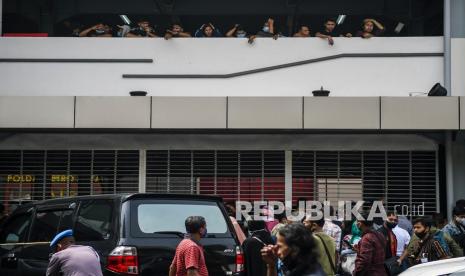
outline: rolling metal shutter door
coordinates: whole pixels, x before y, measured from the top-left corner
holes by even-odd
[[[139,151],[123,150],[118,151],[112,150],[105,151],[93,150],[72,151],[62,150],[45,150],[29,151],[14,150],[12,151],[0,151],[0,200],[7,205],[14,205],[21,200],[40,200],[67,196],[114,193],[138,192]]]
[[[408,208],[410,216],[421,215],[417,208],[424,204],[424,214],[431,214],[437,211],[438,206],[437,171],[437,161],[436,152],[432,151],[364,152],[334,152],[294,151],[293,156],[293,180],[294,190],[293,199],[302,198],[309,200],[327,200],[335,202],[339,200],[363,200],[367,201],[382,200],[389,209],[393,210],[397,204]],[[309,183],[305,188],[298,184],[303,177]],[[315,183],[314,187],[311,183]],[[316,192],[312,192],[314,188]]]
[[[316,200],[361,200],[370,201],[382,199],[391,210],[396,205],[406,205],[410,211],[424,202],[425,213],[430,214],[438,210],[438,190],[437,153],[433,151],[294,151],[292,155],[292,170],[293,202],[299,199]],[[38,200],[71,195],[137,192],[139,183],[139,151],[91,150],[70,151],[18,150],[0,151],[0,200],[8,203],[20,199]],[[226,201],[241,200],[284,200],[285,188],[285,170],[284,151],[232,151],[148,150],[146,156],[146,192],[165,193],[207,194],[223,196]]]
[[[191,194],[218,195],[223,197],[225,201],[245,200],[249,201],[258,200],[284,200],[284,151],[147,151],[147,183],[146,192],[171,192]]]

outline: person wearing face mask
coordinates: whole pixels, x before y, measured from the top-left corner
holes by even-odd
[[[386,240],[385,255],[385,259],[389,259],[396,256],[397,250],[397,239],[392,229],[396,227],[398,223],[397,218],[394,212],[390,211],[387,212],[387,217],[382,226],[382,227],[377,230],[378,232],[382,233]]]
[[[203,238],[207,236],[207,225],[204,217],[200,216],[191,216],[185,219],[185,225],[187,234],[185,239],[180,242],[176,249],[176,253],[169,270],[169,276],[185,276],[189,275],[202,276],[208,276],[208,272],[205,260],[203,248],[199,241]]]
[[[315,253],[315,241],[311,234],[302,223],[292,223],[281,228],[278,232],[276,245],[267,245],[261,250],[262,258],[267,266],[267,276],[276,276],[280,273],[286,276],[321,276],[325,275],[317,261],[317,256]],[[283,264],[278,271],[277,264],[278,259],[282,261]]]
[[[385,256],[386,241],[383,235],[373,229],[373,221],[369,219],[369,213],[363,212],[357,220],[357,227],[362,231],[362,237],[356,248],[357,253],[353,275],[358,276],[388,276],[384,266]]]
[[[248,35],[247,33],[240,24],[235,24],[235,26],[226,33],[226,37],[244,38],[248,37]]]
[[[413,220],[414,234],[415,238],[412,237],[411,241],[407,249],[399,260],[401,261],[405,258],[408,257],[411,264],[414,265],[427,262],[450,258],[451,256],[450,250],[447,242],[446,242],[444,233],[439,230],[431,231],[432,224],[430,219],[422,217]]]
[[[324,233],[323,228],[325,222],[324,218],[319,219],[315,219],[310,216],[307,216],[303,223],[308,230],[312,232],[316,246],[316,252],[318,256],[318,262],[321,266],[326,275],[331,276],[336,274],[336,249],[334,241],[330,236]]]
[[[453,210],[453,217],[452,219],[443,229],[444,232],[450,235],[461,248],[463,253],[465,253],[465,207],[461,206],[462,205],[457,205]]]
[[[108,25],[101,23],[99,23],[82,31],[79,33],[79,37],[112,37],[112,30]]]
[[[266,223],[262,220],[251,220],[247,222],[250,234],[248,238],[243,242],[242,247],[243,247],[245,275],[248,276],[266,276],[266,267],[265,263],[261,259],[261,250],[263,247],[274,243],[270,234],[266,229]]]
[[[441,246],[449,252],[451,256],[455,258],[463,256],[463,252],[460,247],[449,234],[442,231],[436,228],[432,223],[432,219],[422,218],[429,227],[429,236],[431,236],[435,239],[440,242]],[[416,234],[412,235],[409,243],[407,247],[402,255],[398,261],[399,263],[404,261],[409,259],[407,258],[414,255],[415,246],[417,248],[419,243],[420,239]]]
[[[257,32],[257,34],[249,37],[249,44],[252,44],[255,40],[255,38],[269,38],[278,39],[279,35],[276,31],[275,28],[274,19],[270,18],[264,23],[264,24],[261,30]]]

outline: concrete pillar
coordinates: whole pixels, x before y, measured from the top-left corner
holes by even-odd
[[[285,202],[292,201],[292,151],[285,151]]]
[[[145,193],[146,191],[146,150],[140,150],[139,153],[139,183],[138,192],[141,193]]]
[[[451,31],[451,20],[450,16],[451,10],[451,0],[444,0],[444,85],[448,92],[448,96],[452,95],[451,94],[451,70],[451,39],[450,35]],[[452,209],[452,205],[454,194],[454,175],[452,149],[452,131],[446,131],[445,136],[445,150],[446,172],[446,187],[447,215],[449,219]]]

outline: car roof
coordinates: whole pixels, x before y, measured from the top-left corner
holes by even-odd
[[[131,194],[114,194],[92,195],[72,197],[61,198],[44,200],[29,202],[17,208],[19,209],[28,208],[32,206],[63,204],[74,201],[79,200],[102,199],[120,199],[124,202],[129,200],[138,199],[174,199],[191,200],[208,201],[212,201],[221,202],[223,198],[216,196],[199,195],[181,194],[168,194],[146,193],[135,193]]]
[[[222,198],[218,196],[201,195],[181,194],[166,194],[146,193],[136,193],[138,194],[133,194],[125,196],[127,197],[122,201],[125,201],[135,199],[141,199],[145,198],[154,199],[175,199],[190,200],[211,201],[222,201]]]

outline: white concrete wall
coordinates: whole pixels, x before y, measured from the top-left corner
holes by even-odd
[[[39,95],[114,96],[127,95],[130,90],[145,90],[152,96],[310,96],[312,91],[322,86],[331,91],[331,96],[408,96],[410,92],[427,92],[435,82],[443,82],[443,57],[371,58],[344,58],[228,79],[123,79],[122,74],[225,74],[346,53],[443,53],[443,37],[420,37],[400,38],[390,37],[365,40],[358,38],[335,38],[335,46],[329,46],[326,41],[318,38],[303,39],[281,38],[276,41],[269,39],[257,39],[253,46],[248,44],[245,39],[175,39],[167,41],[163,39],[138,39],[60,38],[0,38],[0,58],[153,58],[155,63],[98,63],[0,63],[0,95]]]
[[[452,92],[451,90],[451,95],[458,96],[465,96],[465,38],[452,38],[451,41],[451,86]]]

